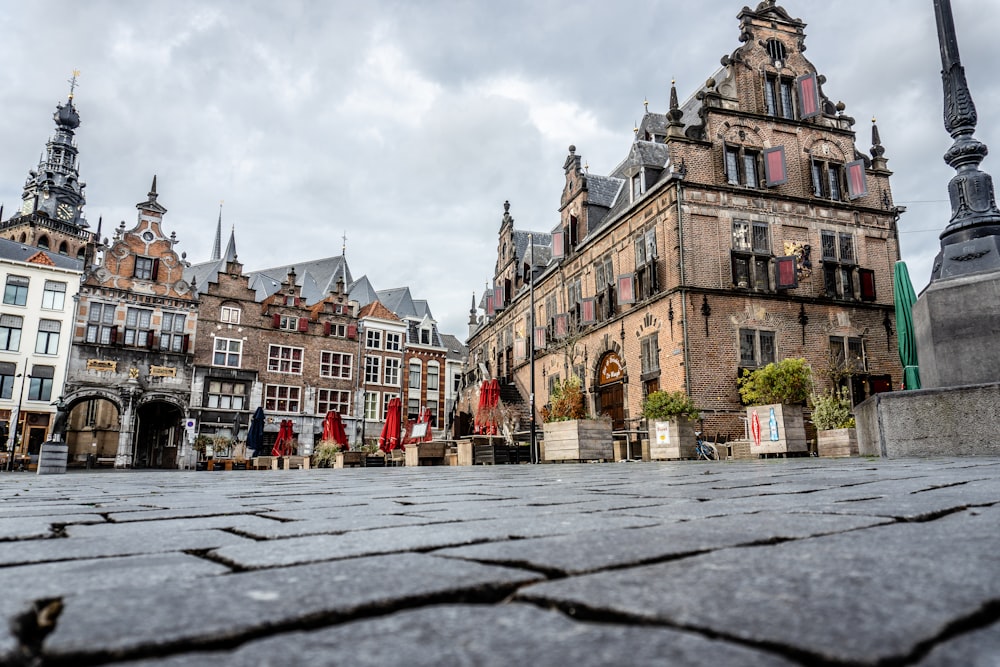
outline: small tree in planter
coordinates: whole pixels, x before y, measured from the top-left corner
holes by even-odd
[[[587,412],[580,380],[575,376],[556,384],[549,397],[549,405],[542,409],[544,442],[544,458],[549,461],[564,460],[575,460],[612,459],[614,455],[610,419],[591,419]]]
[[[850,456],[859,454],[855,426],[855,420],[851,413],[852,406],[849,389],[842,387],[839,391],[833,390],[812,397],[813,408],[812,420],[817,430],[817,448],[819,456]]]
[[[209,436],[200,434],[194,439],[193,448],[198,454],[199,461],[205,459],[206,452],[212,440]]]
[[[342,452],[341,446],[335,440],[320,440],[317,445],[311,457],[311,463],[313,467],[324,468],[334,467],[338,454]]]
[[[751,371],[745,370],[739,381],[739,391],[743,401],[753,407],[748,408],[747,415],[753,437],[751,452],[759,454],[808,452],[808,442],[806,438],[802,408],[810,396],[812,388],[811,369],[804,359],[789,358]]]
[[[643,416],[652,424],[651,434],[650,459],[677,459],[693,457],[696,441],[695,433],[691,421],[699,419],[700,414],[688,395],[682,391],[669,392],[663,391],[656,391],[649,394],[643,404]]]

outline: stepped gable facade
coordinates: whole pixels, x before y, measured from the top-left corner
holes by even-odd
[[[114,460],[115,467],[176,467],[187,451],[182,427],[189,412],[193,343],[197,329],[198,295],[184,276],[185,264],[174,250],[177,241],[174,232],[167,236],[161,227],[166,210],[158,201],[155,176],[147,200],[138,204],[138,223],[129,230],[122,221],[109,246],[98,247],[102,255],[98,263],[87,267],[80,289],[73,332],[73,347],[66,382],[64,400],[71,413],[66,437],[71,458],[89,455]]]
[[[893,263],[899,259],[897,220],[904,209],[893,203],[885,152],[873,123],[870,156],[858,149],[853,119],[828,96],[826,79],[805,56],[805,24],[771,1],[738,12],[740,46],[721,59],[721,67],[682,105],[672,85],[669,108],[663,113],[646,110],[624,160],[605,176],[583,168],[581,156],[572,145],[563,164],[565,183],[560,199],[558,224],[534,236],[552,238],[544,267],[521,261],[507,210],[501,227],[493,289],[488,290],[471,322],[469,343],[472,374],[499,377],[528,397],[533,348],[537,408],[543,406],[554,383],[575,374],[582,379],[593,412],[611,416],[617,430],[637,431],[643,397],[657,389],[686,391],[702,411],[704,432],[742,438],[744,431],[737,379],[741,373],[787,357],[804,357],[812,365],[819,390],[839,384],[849,388],[855,402],[897,383],[901,372],[896,352],[892,288]],[[533,319],[526,277],[535,276]]]

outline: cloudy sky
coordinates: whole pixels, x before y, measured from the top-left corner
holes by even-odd
[[[239,258],[251,270],[340,254],[343,234],[353,276],[368,275],[377,290],[409,285],[417,298],[426,298],[444,330],[464,338],[470,301],[491,277],[503,200],[510,200],[517,228],[548,230],[556,224],[567,146],[574,143],[594,173],[608,173],[627,153],[646,98],[652,110],[665,111],[672,76],[683,99],[696,89],[739,44],[737,14],[748,0],[575,0],[296,1],[222,0],[147,2],[115,0],[27,2],[0,0],[0,198],[8,218],[17,207],[22,186],[52,131],[54,105],[65,99],[72,70],[81,70],[76,101],[83,123],[77,133],[91,225],[103,215],[105,237],[123,219],[130,227],[156,173],[160,200],[168,210],[164,231],[174,231],[191,262],[208,260],[221,200],[225,234],[235,224]],[[902,251],[918,291],[926,284],[939,233],[950,217],[946,186],[952,172],[940,157],[952,142],[942,127],[939,55],[931,0],[784,0],[783,7],[807,23],[807,56],[827,79],[823,91],[857,120],[859,150],[870,148],[870,118],[877,115],[896,203],[908,208],[900,223]],[[953,0],[961,52],[980,118],[976,137],[1000,151],[1000,81],[992,70],[1000,2]],[[1000,178],[997,160],[987,157],[983,169]]]

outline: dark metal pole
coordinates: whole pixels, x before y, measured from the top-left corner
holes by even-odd
[[[363,330],[362,323],[359,321],[357,325],[358,345],[358,355],[359,359],[358,370],[358,382],[360,387],[361,401],[358,411],[361,421],[360,437],[361,441],[359,446],[362,450],[365,444],[366,396],[366,384],[364,380],[363,375],[365,368],[365,362],[363,352]]]
[[[528,233],[528,244],[531,257],[528,265],[529,279],[529,305],[530,311],[529,326],[530,330],[528,335],[529,345],[530,373],[529,393],[530,415],[530,437],[531,459],[533,463],[540,463],[540,457],[537,451],[536,430],[535,391],[535,315],[533,249],[533,235]]]
[[[25,371],[17,376],[22,377],[22,381],[16,413],[16,418],[12,420],[12,429],[10,433],[8,449],[7,468],[8,472],[13,471],[13,461],[15,453],[15,444],[18,440],[18,425],[22,420],[22,408],[24,395],[24,391],[26,380],[30,377],[27,373],[27,360],[25,363]],[[22,437],[23,442],[23,429],[21,429]]]
[[[991,176],[978,168],[989,149],[972,135],[979,120],[961,61],[950,0],[933,0],[942,65],[942,78],[944,98],[944,127],[955,141],[944,155],[945,162],[957,171],[949,184],[949,192],[952,208],[952,218],[940,236],[942,252],[936,257],[931,280],[986,270],[995,270],[1000,264],[997,260],[995,250],[1000,241],[994,237],[1000,236],[1000,212],[997,208]],[[972,244],[946,253],[947,245]]]

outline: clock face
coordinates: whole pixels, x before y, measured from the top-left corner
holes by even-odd
[[[62,220],[66,221],[70,220],[73,216],[73,209],[70,205],[65,203],[61,203],[57,208],[57,217]]]
[[[150,242],[154,239],[154,235],[151,231],[147,231],[142,234],[142,237],[145,241]]]

